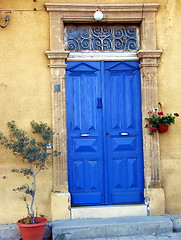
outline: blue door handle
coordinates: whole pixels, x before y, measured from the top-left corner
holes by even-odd
[[[102,109],[102,98],[97,98],[97,109]]]

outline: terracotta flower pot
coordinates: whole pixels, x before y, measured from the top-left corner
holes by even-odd
[[[22,236],[23,240],[42,240],[44,233],[46,225],[48,222],[46,218],[39,217],[35,217],[36,224],[23,224],[23,222],[26,222],[26,218],[20,220],[16,223],[19,227],[21,236]]]
[[[158,126],[159,132],[164,133],[162,132],[167,132],[168,131],[168,127],[170,126],[163,124]]]

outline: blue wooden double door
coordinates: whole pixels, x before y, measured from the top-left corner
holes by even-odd
[[[67,132],[68,154],[68,173],[69,189],[71,196],[72,206],[121,204],[132,203],[143,203],[143,161],[142,146],[141,101],[140,73],[137,61],[113,62],[94,62],[88,61],[86,62],[67,62],[66,75],[66,95],[67,117]]]

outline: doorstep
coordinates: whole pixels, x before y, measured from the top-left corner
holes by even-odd
[[[75,219],[92,218],[105,218],[120,217],[139,216],[147,216],[147,208],[145,204],[136,204],[132,205],[121,205],[95,206],[74,207],[71,208],[71,219]]]

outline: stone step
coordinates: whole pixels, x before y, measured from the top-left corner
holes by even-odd
[[[120,205],[100,206],[96,206],[76,207],[72,207],[71,210],[71,217],[72,219],[85,218],[98,218],[96,217],[103,218],[117,217],[134,216],[146,216],[147,214],[147,209],[145,204],[135,204],[133,205]]]
[[[66,239],[78,240],[82,239],[101,238],[106,238],[124,236],[134,236],[143,235],[156,234],[171,233],[173,230],[173,225],[171,219],[163,216],[140,216],[138,217],[128,217],[110,218],[100,219],[102,218],[84,219],[62,220],[54,221],[52,224],[52,232],[53,240]]]

